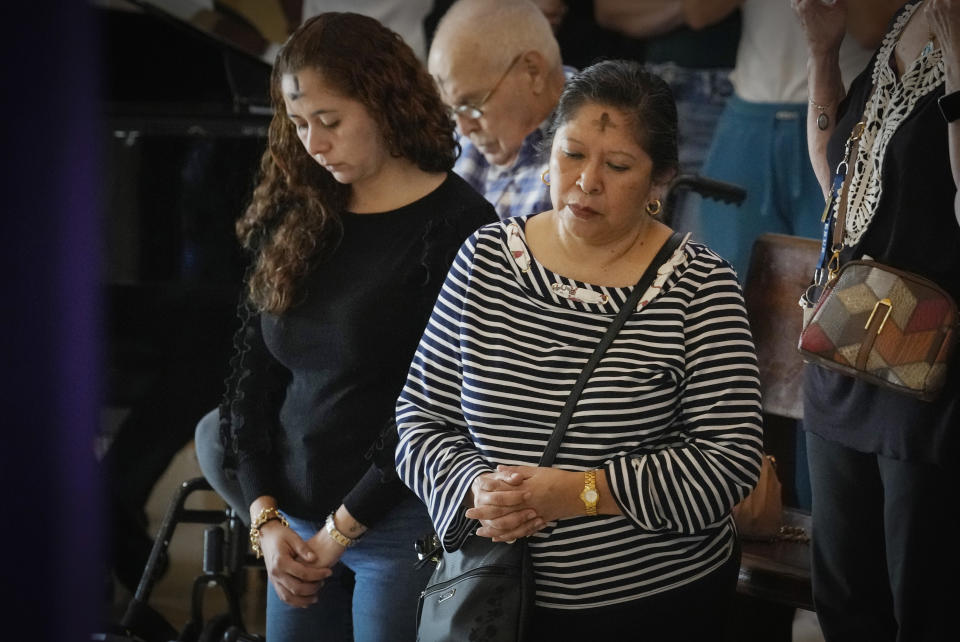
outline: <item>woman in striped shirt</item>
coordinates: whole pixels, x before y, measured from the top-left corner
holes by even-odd
[[[533,630],[538,639],[570,639],[584,635],[611,634],[654,640],[715,638],[736,585],[740,557],[730,510],[754,486],[760,467],[762,440],[758,375],[754,348],[737,279],[728,263],[700,244],[686,242],[660,267],[650,263],[672,231],[654,218],[677,164],[677,122],[674,101],[665,83],[632,61],[606,61],[588,68],[568,82],[554,116],[549,169],[552,210],[483,227],[463,245],[443,287],[415,357],[397,407],[398,433],[397,467],[403,481],[426,503],[445,550],[455,550],[471,535],[506,541],[528,536],[537,585]],[[658,275],[599,364],[582,393],[552,468],[536,467],[577,376],[633,286],[649,267]]]

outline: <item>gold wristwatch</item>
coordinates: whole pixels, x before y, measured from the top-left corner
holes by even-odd
[[[584,472],[584,487],[579,496],[584,504],[586,515],[591,516],[597,515],[597,507],[599,496],[596,486],[596,470],[589,470]]]
[[[329,514],[325,523],[325,529],[329,536],[337,543],[345,548],[348,548],[356,545],[358,538],[351,538],[342,533],[336,526],[334,515],[335,515],[335,511]]]

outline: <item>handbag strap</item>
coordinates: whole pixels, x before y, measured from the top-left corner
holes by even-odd
[[[853,169],[850,164],[856,166],[859,150],[860,142],[866,128],[866,115],[869,104],[876,94],[875,84],[866,98],[863,115],[853,127],[845,145],[844,157],[837,167],[823,221],[825,225],[823,236],[819,267],[827,270],[827,282],[831,281],[840,269],[840,254],[844,246],[843,239],[845,235],[849,188],[852,181]],[[836,211],[833,217],[828,214],[836,198]],[[828,242],[830,258],[824,267],[824,261],[828,252]],[[820,274],[816,274],[814,279],[820,281]]]
[[[829,282],[839,269],[839,255],[843,248],[843,240],[846,228],[846,219],[848,207],[848,197],[851,180],[849,175],[853,175],[850,168],[850,162],[856,163],[861,138],[865,128],[865,124],[862,119],[854,127],[846,144],[845,157],[839,167],[843,167],[842,181],[839,192],[836,196],[837,200],[837,209],[832,221],[832,225],[831,257],[827,265]],[[831,223],[829,219],[826,224],[830,227]],[[839,168],[837,174],[840,175]]]
[[[539,464],[542,467],[550,467],[558,451],[568,424],[587,381],[604,354],[636,307],[640,297],[647,291],[657,274],[658,270],[676,250],[682,242],[683,238],[680,233],[674,232],[664,244],[645,271],[610,325],[580,374],[565,404]]]

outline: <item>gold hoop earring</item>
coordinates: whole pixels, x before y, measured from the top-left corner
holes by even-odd
[[[541,175],[541,180],[544,184],[548,186],[550,185],[550,181],[548,176],[549,174],[549,169],[544,171]]]
[[[645,207],[647,214],[651,216],[656,216],[661,212],[662,208],[662,204],[660,199],[655,199],[647,203]]]

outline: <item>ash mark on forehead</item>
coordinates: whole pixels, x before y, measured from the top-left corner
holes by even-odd
[[[612,128],[617,128],[617,124],[613,123],[608,113],[607,112],[603,112],[600,118],[593,121],[593,124],[603,133],[608,126]]]
[[[290,100],[297,100],[302,94],[300,86],[299,79],[296,74],[289,74],[284,76],[281,82],[282,88],[284,92]]]

